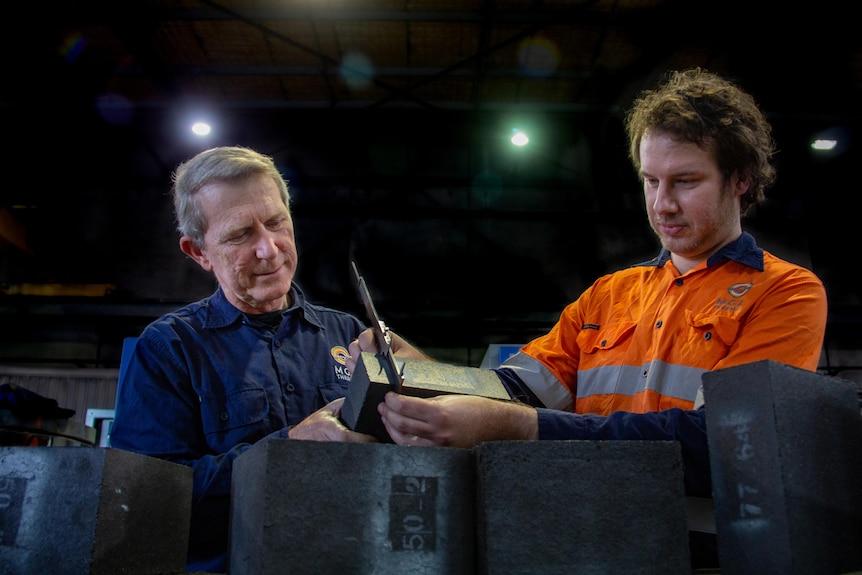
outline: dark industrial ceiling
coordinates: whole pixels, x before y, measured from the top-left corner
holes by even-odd
[[[645,222],[638,185],[627,160],[621,120],[633,97],[671,69],[701,66],[733,78],[755,95],[776,128],[779,178],[768,203],[746,223],[769,250],[814,269],[828,283],[833,333],[856,331],[862,299],[845,261],[856,249],[859,195],[851,169],[859,165],[858,133],[862,87],[862,44],[849,3],[821,2],[791,8],[788,3],[672,0],[516,1],[139,0],[118,2],[69,0],[7,6],[2,24],[0,104],[6,145],[1,156],[8,183],[0,189],[0,319],[4,325],[0,362],[113,365],[122,336],[135,335],[154,315],[211,292],[213,281],[179,253],[167,191],[172,168],[202,148],[222,144],[248,145],[273,156],[291,183],[301,260],[298,281],[315,301],[363,313],[350,281],[349,261],[358,261],[380,312],[392,327],[429,348],[461,349],[466,360],[476,364],[489,343],[522,341],[548,329],[561,308],[600,274],[652,256],[658,247]],[[823,132],[842,135],[842,143],[832,156],[814,157],[808,140]],[[215,129],[207,139],[193,140],[187,123],[196,116],[211,120]],[[533,137],[529,147],[515,151],[506,140],[516,126]]]

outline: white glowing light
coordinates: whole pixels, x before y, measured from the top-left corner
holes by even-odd
[[[191,127],[192,132],[198,136],[204,136],[208,135],[211,131],[211,126],[204,122],[195,122]]]
[[[811,145],[812,150],[826,151],[831,150],[835,148],[837,144],[837,140],[831,139],[816,139]]]
[[[514,133],[511,139],[512,143],[517,146],[522,146],[526,145],[529,141],[529,139],[526,134],[525,134],[519,130],[514,130]]]

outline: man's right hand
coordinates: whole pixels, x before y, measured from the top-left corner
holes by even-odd
[[[331,441],[361,443],[369,443],[378,441],[374,436],[360,433],[351,430],[344,424],[340,418],[341,409],[345,398],[338,398],[310,415],[298,424],[291,428],[287,436],[292,439],[319,441]]]

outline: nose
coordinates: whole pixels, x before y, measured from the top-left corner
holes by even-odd
[[[666,182],[660,181],[655,188],[653,203],[653,210],[657,213],[669,213],[677,211],[678,206],[671,192],[671,186]]]
[[[255,249],[256,257],[263,260],[275,257],[279,251],[274,239],[269,233],[261,233],[255,244]]]

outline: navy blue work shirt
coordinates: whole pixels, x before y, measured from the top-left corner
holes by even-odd
[[[220,288],[211,296],[163,316],[146,327],[139,338],[118,391],[114,421],[111,433],[111,446],[193,467],[193,503],[187,570],[226,573],[232,462],[259,440],[269,437],[287,438],[289,428],[333,400],[346,395],[351,373],[345,367],[349,343],[365,329],[365,325],[351,314],[311,304],[295,284],[288,292],[292,305],[270,324],[244,314],[228,302]]]

